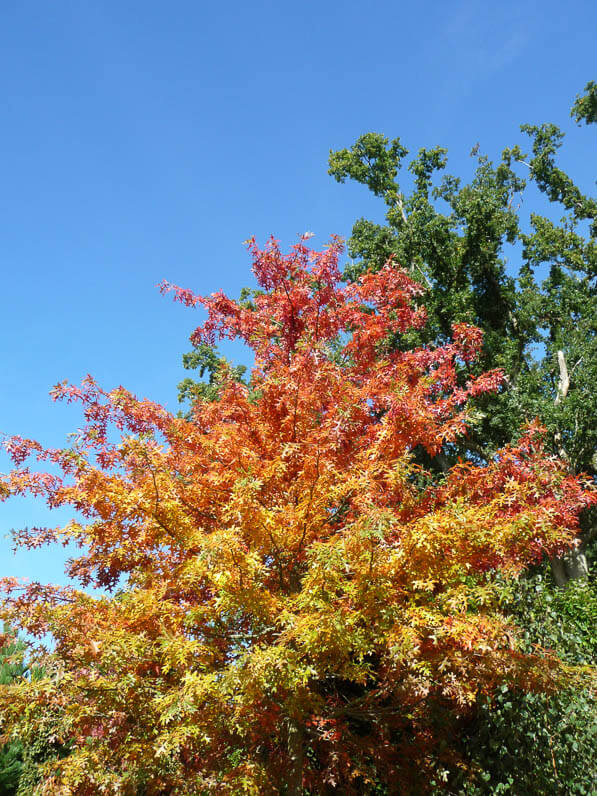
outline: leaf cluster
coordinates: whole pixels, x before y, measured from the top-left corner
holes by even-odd
[[[502,371],[475,371],[482,334],[468,323],[455,323],[446,341],[409,348],[399,340],[424,328],[427,315],[419,300],[423,291],[407,272],[389,264],[346,285],[341,279],[338,240],[321,252],[310,251],[302,240],[286,255],[273,239],[263,250],[249,243],[260,291],[249,303],[218,293],[205,297],[171,286],[179,301],[207,308],[207,320],[191,337],[198,348],[225,338],[242,340],[255,352],[251,389],[229,375],[218,384],[217,401],[196,401],[190,420],[121,389],[105,392],[90,376],[80,385],[58,384],[53,397],[80,403],[86,422],[68,448],[51,449],[19,436],[5,441],[16,467],[1,480],[3,495],[43,497],[51,508],[70,505],[80,518],[58,528],[22,529],[15,542],[29,547],[68,541],[79,547],[66,572],[80,587],[3,580],[2,616],[28,635],[53,637],[53,653],[37,653],[44,674],[36,680],[18,679],[0,689],[0,714],[10,738],[49,738],[68,753],[47,758],[37,766],[40,793],[209,793],[320,792],[366,793],[385,783],[402,792],[426,793],[438,758],[447,771],[460,756],[455,732],[501,684],[525,691],[553,691],[565,680],[586,674],[539,650],[529,650],[503,605],[501,580],[574,546],[581,512],[597,500],[589,480],[572,474],[564,461],[545,454],[542,429],[535,424],[486,463],[462,458],[438,480],[416,458],[421,451],[432,460],[447,446],[455,446],[471,426],[470,402],[502,387]],[[102,588],[101,594],[85,593],[88,585]],[[204,348],[206,368],[216,363]]]
[[[570,686],[553,695],[525,694],[503,685],[491,699],[483,701],[475,719],[465,730],[463,737],[469,760],[467,775],[457,774],[451,782],[452,791],[464,794],[503,793],[516,794],[526,792],[548,796],[552,794],[593,794],[597,785],[594,755],[597,739],[597,714],[594,690]],[[594,665],[597,658],[597,644],[594,631],[597,621],[597,585],[594,578],[574,581],[565,589],[557,588],[548,576],[539,572],[507,586],[504,595],[507,606],[524,632],[523,638],[528,650],[535,644],[555,651],[562,659],[579,664]]]

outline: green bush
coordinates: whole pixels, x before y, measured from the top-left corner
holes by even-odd
[[[551,696],[515,693],[504,686],[491,702],[483,702],[474,721],[467,728],[463,741],[469,772],[454,776],[448,787],[450,792],[470,796],[480,794],[513,794],[594,796],[597,792],[596,750],[597,746],[597,706],[590,690],[573,687]],[[534,644],[555,651],[561,659],[573,664],[595,664],[597,656],[597,584],[595,579],[573,581],[564,589],[556,588],[547,572],[540,572],[516,583],[505,584],[504,599],[513,618],[524,631],[524,641],[529,650]]]

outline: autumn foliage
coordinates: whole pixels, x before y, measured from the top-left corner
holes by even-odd
[[[81,403],[87,422],[70,448],[51,451],[32,441],[14,437],[5,441],[17,467],[1,481],[4,495],[34,494],[53,507],[72,505],[77,517],[64,528],[21,530],[17,543],[30,547],[73,540],[81,549],[67,571],[82,589],[5,581],[4,617],[16,628],[55,640],[53,652],[43,658],[45,677],[4,688],[1,698],[5,733],[30,733],[53,717],[58,738],[71,753],[45,767],[41,793],[285,793],[366,792],[379,782],[395,793],[425,793],[441,760],[451,760],[450,736],[479,699],[504,681],[525,688],[550,688],[563,676],[563,667],[544,650],[531,657],[519,651],[516,628],[500,612],[496,574],[509,575],[575,544],[579,511],[595,499],[588,485],[542,451],[540,428],[530,426],[517,445],[503,450],[487,466],[464,460],[439,479],[418,465],[423,449],[431,458],[468,430],[468,398],[501,387],[501,372],[465,377],[482,343],[478,329],[457,324],[447,344],[404,351],[396,342],[404,332],[426,323],[418,286],[393,263],[349,286],[340,282],[338,241],[319,254],[300,242],[285,256],[273,240],[264,251],[250,244],[259,291],[249,302],[237,302],[220,293],[205,297],[166,285],[182,303],[207,309],[207,321],[192,334],[195,343],[240,337],[256,354],[250,388],[221,373],[219,401],[197,403],[189,421],[120,388],[106,393],[89,377],[80,387],[59,384],[53,397]],[[26,466],[29,459],[50,463],[48,474]],[[92,584],[105,590],[92,597],[83,590]]]

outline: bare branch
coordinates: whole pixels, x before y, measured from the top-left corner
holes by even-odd
[[[558,392],[555,402],[556,405],[560,404],[566,397],[570,386],[570,379],[563,350],[558,350],[557,354],[560,377],[557,390]]]

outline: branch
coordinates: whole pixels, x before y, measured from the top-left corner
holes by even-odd
[[[404,223],[406,224],[408,223],[408,219],[405,211],[403,201],[402,194],[398,193],[397,196],[397,204],[401,214]]]
[[[557,389],[558,394],[555,400],[555,405],[559,405],[566,397],[570,386],[570,379],[563,351],[559,349],[557,353],[560,377]]]

